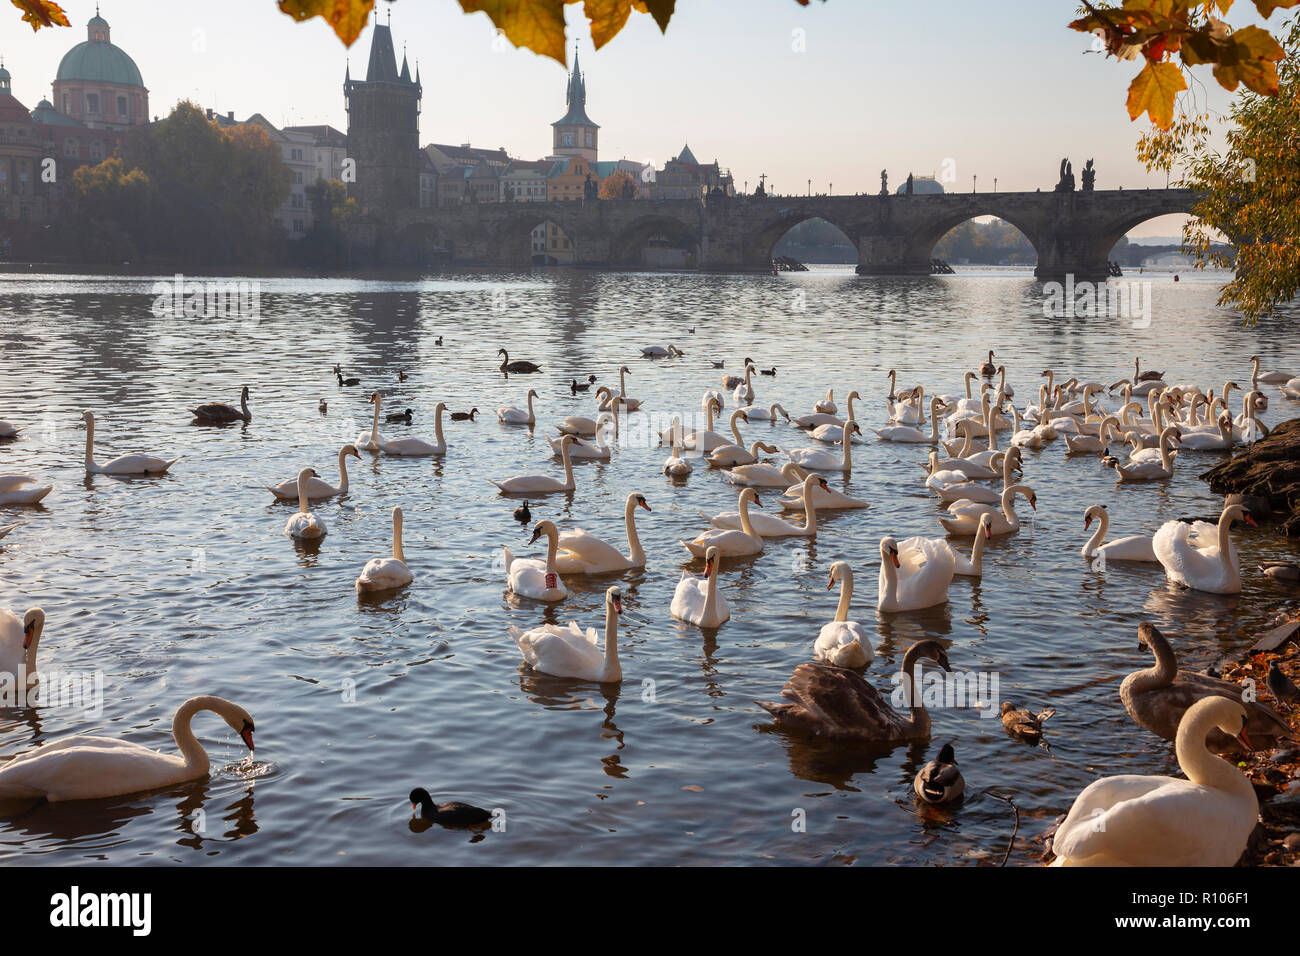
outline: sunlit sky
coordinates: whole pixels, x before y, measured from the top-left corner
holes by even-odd
[[[1091,38],[1068,29],[1076,3],[1038,0],[816,1],[804,8],[792,0],[682,0],[665,35],[648,16],[634,14],[626,29],[599,52],[593,50],[580,4],[568,7],[570,37],[577,37],[588,90],[588,113],[601,127],[601,158],[664,162],[688,142],[700,161],[716,160],[752,191],[762,173],[778,192],[876,192],[885,168],[893,188],[909,174],[939,173],[950,158],[958,180],[948,190],[1005,190],[1052,188],[1062,156],[1072,158],[1077,174],[1088,157],[1097,162],[1097,188],[1164,186],[1164,177],[1147,174],[1133,155],[1144,120],[1130,122],[1124,107],[1126,88],[1137,67],[1089,53]],[[279,12],[275,0],[101,0],[115,42],[136,60],[149,90],[154,115],[187,98],[242,119],[258,111],[280,125],[328,123],[346,131],[342,86],[345,65],[364,75],[371,35],[369,28],[349,51],[320,19],[300,24]],[[502,147],[518,158],[538,159],[550,152],[550,124],[564,113],[565,73],[557,62],[500,43],[485,14],[464,15],[455,0],[399,0],[379,5],[384,23],[390,10],[395,41],[420,68],[424,89],[421,141]],[[62,55],[85,37],[94,2],[65,0],[74,28],[32,32],[6,3],[0,11],[0,52],[13,76],[14,94],[29,108],[48,95]],[[1230,99],[1205,71],[1196,90],[1201,103],[1222,111]],[[1171,235],[1178,222],[1169,216],[1138,228],[1133,235]]]

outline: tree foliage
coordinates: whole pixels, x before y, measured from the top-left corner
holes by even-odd
[[[1235,91],[1241,84],[1254,93],[1272,96],[1278,92],[1277,62],[1283,58],[1283,47],[1269,31],[1253,25],[1235,29],[1214,14],[1227,14],[1235,0],[1124,0],[1120,3],[1093,3],[1084,0],[1080,17],[1069,24],[1072,29],[1097,35],[1100,50],[1121,60],[1143,59],[1143,67],[1129,86],[1127,109],[1132,120],[1146,112],[1155,128],[1167,130],[1172,126],[1177,95],[1187,88],[1183,70],[1199,65],[1212,65],[1214,77],[1224,89]],[[1261,16],[1266,19],[1276,10],[1295,7],[1300,0],[1251,0]]]
[[[637,184],[635,178],[625,170],[618,170],[601,181],[599,189],[599,198],[605,200],[637,199]]]
[[[1220,304],[1237,309],[1251,325],[1300,292],[1300,19],[1292,18],[1284,43],[1286,55],[1279,66],[1276,95],[1245,92],[1237,98],[1228,116],[1215,120],[1205,113],[1180,115],[1167,131],[1150,131],[1138,143],[1138,157],[1152,170],[1181,171],[1176,183],[1202,193],[1184,230],[1184,246],[1202,268],[1212,265],[1234,268],[1234,278],[1221,290]],[[1215,147],[1213,134],[1217,125],[1225,127],[1226,150]],[[1232,251],[1215,245],[1222,233],[1236,246]]]

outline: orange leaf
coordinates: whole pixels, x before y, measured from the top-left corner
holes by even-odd
[[[345,45],[351,46],[361,33],[374,6],[374,0],[278,0],[280,10],[300,21],[319,16],[328,22]]]
[[[70,27],[70,22],[66,14],[60,6],[50,0],[12,0],[13,5],[23,12],[22,20],[31,24],[34,31],[39,30],[42,26],[47,27],[59,26]]]
[[[1172,124],[1176,95],[1187,87],[1181,69],[1173,63],[1154,63],[1148,62],[1130,85],[1127,106],[1131,119],[1135,119],[1144,112],[1148,113],[1152,123],[1161,129],[1168,130]]]
[[[584,9],[591,26],[591,33],[594,45],[598,49],[619,33],[626,23],[632,10],[631,0],[584,0]]]
[[[457,0],[466,13],[484,12],[511,43],[518,47],[523,47],[567,65],[565,42],[564,0]]]

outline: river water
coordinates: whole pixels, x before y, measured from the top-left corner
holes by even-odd
[[[469,864],[971,864],[999,862],[1013,827],[1008,795],[1022,814],[1010,865],[1036,864],[1035,839],[1098,774],[1175,771],[1171,746],[1132,724],[1117,699],[1119,679],[1150,661],[1137,650],[1137,623],[1154,620],[1193,668],[1243,648],[1282,613],[1300,606],[1298,595],[1248,569],[1239,598],[1179,593],[1154,566],[1093,570],[1080,555],[1086,506],[1107,503],[1114,535],[1152,531],[1164,520],[1219,510],[1199,474],[1218,456],[1185,451],[1170,483],[1122,487],[1091,457],[1066,461],[1063,441],[1025,455],[1024,473],[1040,504],[1021,532],[989,546],[982,581],[954,580],[946,607],[883,617],[874,610],[881,535],[942,534],[919,468],[927,446],[857,445],[846,491],[871,501],[870,509],[824,517],[816,542],[771,541],[761,558],[725,565],[720,582],[734,616],[715,633],[674,622],[667,610],[688,554],[678,543],[706,526],[696,513],[735,509],[735,488],[700,465],[681,487],[659,474],[666,450],[632,440],[607,464],[579,463],[576,493],[533,501],[533,514],[623,543],[623,499],[641,491],[654,511],[638,515],[649,568],[623,576],[622,686],[555,680],[528,672],[506,630],[552,620],[601,626],[606,579],[567,578],[574,596],[552,609],[506,594],[499,549],[539,554],[486,479],[532,472],[562,474],[544,439],[557,419],[593,409],[567,382],[590,374],[616,386],[619,364],[629,365],[628,391],[655,414],[696,413],[701,393],[749,357],[778,375],[755,379],[759,401],[806,413],[827,389],[862,392],[862,424],[883,424],[887,373],[950,394],[991,347],[1008,367],[1018,406],[1036,395],[1042,369],[1108,383],[1129,373],[1134,354],[1176,382],[1249,384],[1251,354],[1300,375],[1296,312],[1248,329],[1216,304],[1217,282],[1202,275],[1128,276],[1151,284],[1150,324],[1124,317],[1045,318],[1042,287],[1025,272],[995,270],[921,279],[862,278],[830,268],[778,276],[553,272],[353,278],[261,278],[257,317],[178,318],[155,314],[155,277],[0,273],[0,417],[28,427],[21,439],[0,446],[0,474],[27,473],[57,485],[40,507],[0,508],[0,524],[21,523],[0,546],[1,606],[46,609],[41,667],[103,677],[102,713],[58,706],[0,710],[0,760],[72,733],[104,734],[171,751],[172,712],[193,694],[225,695],[252,712],[258,729],[253,759],[221,719],[202,713],[193,725],[213,761],[210,779],[160,794],[13,809],[0,817],[0,858],[28,863]],[[971,708],[935,709],[932,742],[869,755],[776,732],[753,699],[773,700],[837,605],[826,570],[843,558],[858,574],[853,616],[878,636],[868,679],[883,690],[913,639],[943,637],[954,669],[998,675],[1000,699],[1057,710],[1044,748],[1020,744]],[[263,490],[311,465],[333,482],[339,446],[369,427],[369,388],[383,388],[386,409],[413,408],[413,426],[381,426],[381,433],[432,438],[435,402],[482,413],[477,422],[448,422],[446,458],[352,460],[350,495],[314,506],[330,528],[319,550],[297,548],[282,532],[292,509]],[[503,829],[480,834],[411,825],[406,795],[414,786],[502,811]],[[413,586],[380,602],[359,602],[352,584],[366,560],[389,553],[392,505],[402,505]],[[919,811],[910,788],[915,769],[953,741],[969,792],[956,811]],[[94,409],[99,460],[134,451],[184,457],[165,478],[85,477],[81,409]],[[237,401],[240,385],[250,386],[254,419],[247,427],[194,427],[186,409],[202,401]],[[1243,565],[1296,552],[1285,540],[1257,530],[1237,535]],[[493,409],[523,402],[529,386],[540,392],[536,430],[498,426]],[[758,423],[742,431],[789,449],[815,444],[790,426]],[[495,351],[541,363],[540,375],[502,377]],[[639,347],[673,342],[685,357],[651,363]],[[1268,424],[1298,411],[1272,389]],[[364,385],[339,388],[330,370],[337,362]]]

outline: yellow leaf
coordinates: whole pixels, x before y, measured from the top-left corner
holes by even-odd
[[[1127,107],[1131,119],[1135,119],[1144,112],[1149,114],[1151,122],[1159,128],[1167,131],[1172,123],[1176,95],[1187,87],[1181,69],[1172,62],[1153,63],[1148,62],[1142,71],[1135,77],[1130,86]]]
[[[631,0],[584,0],[584,9],[591,26],[591,33],[594,45],[598,49],[619,33],[626,23],[632,10]]]
[[[523,47],[567,65],[565,42],[564,0],[457,0],[466,13],[484,12],[511,43],[518,47]]]
[[[47,0],[12,0],[13,5],[23,12],[22,20],[31,24],[34,31],[39,30],[42,26],[47,27],[60,26],[69,27],[70,23],[66,14],[58,4]]]
[[[675,11],[675,0],[632,0],[632,4],[639,12],[651,14],[660,28],[662,32],[666,32],[669,21]],[[806,0],[798,0],[798,2],[806,4]]]
[[[319,16],[328,22],[345,45],[350,46],[358,37],[364,28],[375,0],[278,0],[280,10],[300,21]]]

